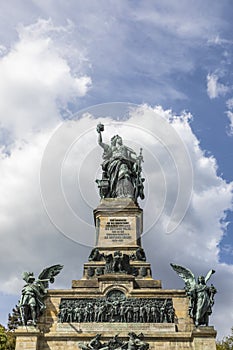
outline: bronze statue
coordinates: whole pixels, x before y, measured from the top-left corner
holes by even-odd
[[[136,252],[131,255],[130,258],[131,260],[146,261],[146,256],[144,251],[142,247],[138,247],[136,250]]]
[[[23,288],[21,298],[19,302],[19,307],[22,321],[23,325],[34,324],[32,325],[36,326],[38,317],[42,314],[45,308],[44,300],[47,290],[49,283],[54,283],[54,277],[60,272],[63,267],[62,265],[54,265],[43,270],[38,277],[38,279],[36,280],[33,273],[29,272],[25,272],[21,275],[26,282],[26,284]]]
[[[101,198],[131,198],[136,201],[138,197],[144,200],[144,188],[143,183],[145,179],[141,177],[141,170],[142,172],[141,164],[143,160],[141,148],[140,153],[139,157],[132,149],[124,145],[122,139],[119,135],[116,135],[111,138],[111,144],[109,145],[102,141],[102,133],[104,130],[104,124],[97,124],[98,139],[98,143],[104,149],[103,158],[104,160],[102,164],[102,180],[96,180],[100,191]]]
[[[99,249],[95,247],[96,248],[93,248],[89,256],[88,260],[91,261],[101,261],[103,257],[103,255],[104,254],[100,253]]]
[[[166,299],[158,298],[137,298],[125,298],[124,293],[120,294],[119,291],[114,290],[107,298],[87,299],[80,298],[76,299],[62,299],[59,307],[58,320],[59,323],[86,322],[102,322],[141,323],[148,323],[152,322],[157,323],[174,323],[175,316],[175,312],[171,298]]]
[[[96,335],[89,343],[79,342],[78,345],[80,349],[85,350],[116,350],[114,349],[121,350],[148,350],[149,346],[149,344],[144,341],[144,336],[141,332],[138,336],[133,332],[129,332],[131,333],[128,333],[129,338],[128,341],[124,342],[118,338],[118,335],[116,335],[106,343],[102,343],[100,340],[101,336],[101,334],[96,334]]]
[[[189,312],[191,318],[193,318],[195,325],[198,326],[203,325],[208,326],[209,320],[209,316],[212,312],[212,307],[214,304],[214,296],[217,291],[213,285],[209,286],[208,287],[206,283],[215,272],[214,270],[210,270],[207,274],[206,277],[202,276],[198,277],[197,282],[194,275],[189,269],[178,265],[172,264],[171,266],[176,273],[184,280],[185,284],[185,289],[190,299]]]
[[[113,337],[113,338],[108,341],[107,348],[109,350],[114,350],[120,348],[123,344],[123,342],[118,338],[118,334],[114,336]]]
[[[96,334],[96,335],[93,339],[92,338],[90,342],[86,344],[83,342],[79,342],[78,344],[80,348],[80,349],[85,350],[98,350],[103,348],[104,346],[105,348],[105,344],[103,344],[100,340],[101,334]]]
[[[144,337],[143,333],[142,333],[138,335],[137,336],[134,332],[130,332],[128,333],[129,339],[125,344],[124,343],[121,347],[122,350],[126,349],[129,350],[145,350],[149,349],[149,344],[145,342],[144,341]]]
[[[115,272],[121,273],[125,273],[129,274],[133,272],[133,270],[130,265],[130,256],[126,254],[124,254],[118,250],[113,253],[103,255],[104,258],[106,262],[105,266],[104,273],[117,273]]]

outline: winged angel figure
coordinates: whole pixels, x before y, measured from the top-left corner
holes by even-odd
[[[214,296],[217,291],[213,285],[209,286],[206,284],[210,278],[215,272],[214,270],[210,270],[205,277],[203,276],[199,276],[196,281],[194,274],[188,269],[184,267],[174,264],[170,264],[174,271],[184,280],[185,284],[185,289],[190,300],[189,309],[189,314],[191,318],[193,318],[194,322],[196,326],[203,325],[208,326],[209,320],[209,316],[212,312],[212,307],[214,304]]]
[[[22,294],[19,303],[20,312],[22,320],[23,325],[27,325],[32,324],[35,326],[38,318],[43,312],[46,307],[44,301],[45,296],[47,292],[47,288],[49,287],[49,282],[52,283],[55,281],[54,277],[59,274],[64,265],[54,265],[46,268],[40,273],[37,280],[35,278],[33,272],[24,272],[22,275],[23,279],[26,283],[22,290]]]

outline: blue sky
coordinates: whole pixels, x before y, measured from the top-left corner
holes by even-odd
[[[16,1],[0,2],[0,90],[2,98],[0,105],[0,131],[2,184],[0,188],[1,196],[1,207],[2,265],[4,269],[1,280],[0,322],[6,323],[6,316],[16,302],[22,286],[21,272],[31,267],[37,272],[47,264],[57,263],[60,258],[67,267],[66,275],[60,282],[60,287],[69,288],[71,279],[81,277],[81,269],[77,277],[77,261],[80,267],[86,260],[90,249],[73,242],[60,235],[47,217],[41,201],[39,182],[40,166],[46,145],[60,124],[73,118],[74,114],[93,105],[114,102],[122,102],[143,105],[145,109],[161,105],[161,110],[155,109],[155,113],[173,120],[171,124],[183,138],[191,155],[194,171],[194,193],[192,202],[177,237],[192,227],[188,234],[196,251],[196,260],[190,266],[198,273],[214,266],[221,276],[214,281],[219,292],[217,311],[233,302],[230,297],[233,286],[229,284],[233,274],[232,207],[233,111],[233,59],[232,20],[233,6],[231,1],[126,1]],[[180,255],[168,250],[169,242],[159,237],[155,244],[167,245],[160,248],[163,253],[154,262],[150,244],[152,237],[150,233],[144,237],[151,263],[155,263],[155,271],[169,288],[183,286],[169,270],[168,262],[175,258],[182,265]],[[223,322],[219,314],[213,317],[213,321],[220,335],[228,334],[233,323],[233,314],[228,311],[228,324]],[[198,212],[197,201],[204,198],[209,211]],[[90,212],[97,203],[97,197],[90,198]],[[155,130],[150,120],[145,118],[145,127]],[[184,253],[183,264],[189,265],[188,250]],[[142,127],[136,116],[131,116],[131,121]],[[91,128],[93,124],[86,118],[86,128]],[[87,219],[91,228],[91,214],[85,214]],[[204,237],[205,244],[199,239],[201,229]],[[84,205],[77,210],[85,212],[88,208]],[[44,238],[50,242],[45,247]],[[199,251],[204,253],[205,259],[200,256]],[[228,280],[224,292],[222,286]],[[186,113],[186,122],[181,118]],[[214,197],[215,188],[219,197]],[[212,248],[206,254],[211,242]],[[130,142],[130,134],[125,136]]]

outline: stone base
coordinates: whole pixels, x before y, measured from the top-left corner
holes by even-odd
[[[31,327],[20,327],[16,332],[16,350],[78,350],[78,342],[85,342],[89,343],[97,333],[101,333],[101,342],[108,342],[112,337],[118,334],[120,339],[127,341],[129,332],[134,332],[137,334],[143,333],[146,341],[150,346],[149,350],[215,350],[216,346],[215,342],[216,332],[212,327],[195,327],[188,313],[189,301],[184,290],[165,290],[161,288],[161,283],[151,278],[139,280],[133,276],[118,274],[110,274],[91,279],[85,279],[73,281],[71,290],[50,290],[47,296],[45,313],[40,319],[37,328]],[[163,300],[172,301],[175,312],[174,323],[163,322],[165,323],[139,322],[120,322],[115,320],[106,322],[75,322],[65,321],[63,324],[58,317],[62,300],[67,299],[71,302],[79,299],[84,300],[93,300],[106,298],[111,291],[121,290],[125,295],[126,300],[138,299]]]
[[[145,342],[149,344],[149,350],[216,350],[215,342],[216,332],[212,327],[195,327],[189,315],[189,300],[184,290],[162,290],[161,281],[152,279],[150,264],[145,261],[145,255],[140,252],[141,244],[140,240],[142,232],[142,210],[133,200],[125,198],[114,198],[112,199],[103,199],[94,212],[97,239],[96,247],[99,251],[99,256],[91,253],[89,260],[84,266],[84,272],[82,280],[72,280],[72,289],[64,290],[49,290],[46,299],[46,308],[38,323],[37,327],[21,327],[15,332],[16,338],[16,350],[78,350],[80,342],[88,343],[95,337],[97,333],[101,333],[101,342],[107,342],[117,334],[122,341],[128,341],[128,333],[133,331],[137,335],[143,333]]]
[[[16,350],[78,350],[78,342],[85,342],[89,343],[97,333],[101,333],[101,341],[106,342],[118,333],[121,340],[128,341],[128,332],[134,332],[137,334],[143,333],[145,341],[150,345],[149,350],[215,350],[216,346],[215,342],[216,332],[212,327],[195,327],[188,313],[189,304],[189,300],[184,290],[165,290],[161,288],[160,281],[156,281],[151,278],[140,280],[133,276],[117,274],[113,275],[109,274],[92,279],[85,279],[77,281],[73,281],[72,289],[66,290],[50,290],[47,295],[46,302],[46,309],[39,321],[37,327],[21,327],[15,332],[16,338]],[[120,322],[115,319],[103,322],[81,322],[79,323],[66,320],[63,324],[58,317],[62,300],[69,300],[69,305],[80,299],[82,304],[86,300],[88,304],[95,300],[108,298],[109,293],[120,291],[125,295],[126,304],[133,300],[159,300],[168,305],[171,300],[175,312],[174,323],[169,323],[166,319],[163,323],[147,322]]]
[[[120,282],[127,286],[126,288],[129,288],[129,290],[134,290],[134,289],[138,290],[148,289],[161,288],[161,280],[155,280],[150,277],[142,279],[141,278],[128,275],[124,274],[104,274],[106,275],[97,276],[94,278],[86,279],[85,277],[81,280],[72,280],[72,288],[79,288],[85,291],[84,288],[91,288],[91,293],[95,292],[98,295],[100,291],[104,291],[106,287],[110,287],[114,283],[115,285]]]
[[[190,332],[178,332],[174,324],[149,324],[146,328],[144,324],[133,325],[125,324],[124,327],[120,323],[110,324],[98,324],[79,324],[73,323],[68,325],[57,324],[55,332],[42,333],[37,329],[31,329],[31,327],[20,327],[16,332],[17,339],[16,344],[16,350],[74,350],[79,349],[78,344],[80,342],[89,342],[97,333],[101,332],[101,341],[106,342],[112,338],[115,334],[119,334],[119,338],[125,341],[128,339],[128,332],[133,331],[137,334],[143,332],[145,337],[145,341],[149,343],[149,350],[216,350],[216,344],[215,342],[216,332],[212,327],[201,327],[198,329],[194,329]]]

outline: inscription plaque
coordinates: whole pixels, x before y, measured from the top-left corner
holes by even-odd
[[[137,228],[136,221],[136,217],[125,217],[109,216],[107,217],[101,217],[99,223],[99,243],[102,246],[113,246],[111,245],[122,246],[136,244]]]

